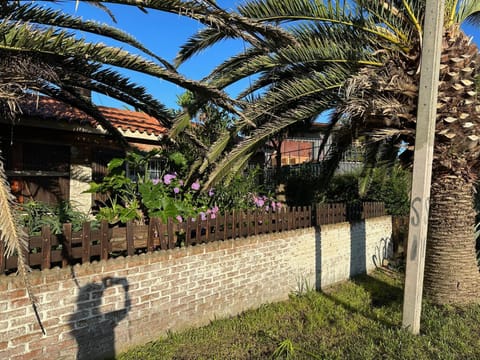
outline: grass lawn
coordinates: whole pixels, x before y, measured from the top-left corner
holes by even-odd
[[[480,306],[458,307],[436,307],[424,302],[420,336],[413,336],[401,328],[403,292],[401,275],[382,271],[376,272],[333,287],[323,293],[311,291],[301,295],[292,295],[289,301],[266,305],[256,310],[248,311],[232,319],[214,321],[208,326],[179,333],[172,333],[163,338],[119,355],[118,359],[243,359],[428,359],[480,359]]]

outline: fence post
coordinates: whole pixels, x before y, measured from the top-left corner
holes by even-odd
[[[155,226],[156,218],[150,218],[149,224],[148,227],[147,246],[147,252],[152,252],[154,248],[154,244]]]
[[[173,225],[174,225],[173,222],[172,218],[168,218],[167,221],[168,242],[168,247],[169,249],[173,249],[175,246],[174,232]]]
[[[101,223],[101,236],[100,240],[101,254],[101,258],[102,260],[106,260],[108,259],[109,249],[109,231],[108,222],[104,219]]]
[[[134,225],[132,221],[131,220],[126,222],[126,235],[127,251],[127,255],[131,257],[134,253],[135,248],[134,243]]]
[[[65,267],[72,262],[73,258],[72,251],[72,224],[70,223],[66,223],[62,225],[63,236],[64,242],[62,246],[62,267]]]
[[[200,215],[198,215],[195,220],[195,225],[196,223],[195,229],[196,227],[195,236],[195,241],[197,245],[201,243],[201,220]]]
[[[51,265],[51,231],[49,226],[45,225],[43,225],[41,230],[42,246],[42,270],[47,269],[49,269]]]
[[[90,228],[91,230],[90,222],[87,222],[83,224],[82,233],[82,263],[86,263],[90,261],[91,253],[91,243],[90,239],[91,237]]]
[[[161,219],[158,219],[158,229],[159,235],[160,247],[163,251],[164,250],[168,249],[168,243],[166,239],[165,238],[165,225]]]
[[[187,246],[191,245],[191,236],[193,228],[192,227],[193,222],[191,217],[189,215],[186,220],[186,230],[185,241],[185,245]]]
[[[205,240],[206,243],[210,242],[210,234],[211,230],[210,225],[210,214],[206,214],[206,218],[205,225],[206,229]]]
[[[214,231],[213,236],[213,240],[216,241],[220,240],[218,234],[219,236],[219,215],[217,214],[215,214]]]

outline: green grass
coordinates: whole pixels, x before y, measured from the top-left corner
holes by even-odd
[[[415,337],[401,328],[403,292],[401,275],[378,271],[373,274],[359,277],[352,281],[340,284],[322,293],[311,291],[302,295],[292,295],[289,301],[266,305],[256,310],[246,312],[231,319],[214,321],[208,326],[179,333],[171,333],[165,337],[141,347],[136,347],[118,357],[123,360],[158,359],[338,359],[480,359],[480,306],[460,307],[445,306],[439,307],[424,303],[421,335]]]

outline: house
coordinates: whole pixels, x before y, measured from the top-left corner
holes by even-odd
[[[47,97],[30,97],[21,103],[22,114],[19,120],[12,123],[0,118],[0,147],[5,164],[6,173],[15,195],[19,201],[37,200],[53,204],[63,200],[68,200],[81,211],[88,212],[92,205],[92,195],[82,192],[89,188],[89,181],[99,181],[105,174],[107,164],[112,158],[124,156],[124,151],[115,139],[93,119],[82,112],[67,105]],[[149,150],[159,146],[159,139],[168,131],[156,119],[144,113],[106,107],[98,107],[102,114],[125,137],[129,144],[141,150]]]
[[[289,130],[288,134],[278,139],[271,140],[261,151],[264,157],[264,165],[262,166],[264,174],[264,181],[268,188],[274,185],[274,180],[278,171],[281,170],[284,177],[302,170],[305,166],[309,167],[312,173],[318,176],[323,172],[323,163],[329,156],[329,152],[332,145],[332,137],[329,138],[323,149],[321,148],[325,132],[329,124],[315,122],[308,127],[301,127]],[[365,151],[360,143],[356,143],[345,153],[344,153],[336,171],[338,173],[344,173],[353,171],[361,168]],[[260,161],[256,162],[260,165]]]

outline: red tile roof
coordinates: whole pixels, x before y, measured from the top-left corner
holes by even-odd
[[[24,115],[34,117],[55,121],[65,121],[71,123],[87,124],[93,127],[97,127],[98,123],[92,118],[81,111],[56,100],[46,97],[31,97],[22,101],[20,105]],[[155,118],[144,113],[101,106],[98,107],[105,118],[111,122],[118,130],[145,133],[151,135],[160,135],[166,133],[167,129]]]

